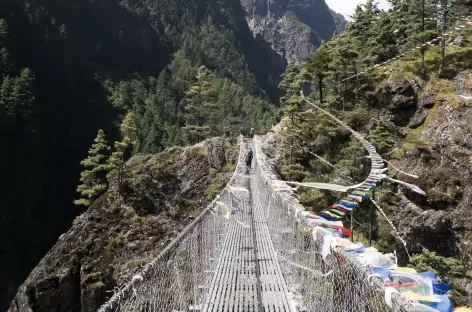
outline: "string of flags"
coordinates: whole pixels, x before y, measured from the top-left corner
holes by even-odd
[[[377,68],[382,67],[387,65],[391,62],[399,59],[411,53],[422,49],[431,45],[435,44],[441,40],[445,39],[446,37],[451,35],[451,33],[447,32],[429,41],[406,51],[393,58],[377,64],[371,67],[365,69],[365,70],[341,80],[343,82],[356,78],[360,75],[365,74]],[[462,17],[460,20],[464,22],[464,24],[460,24],[454,27],[454,30],[460,32],[464,29],[466,25],[468,26],[472,26],[472,17]]]
[[[313,103],[307,100],[304,96],[303,91],[301,91],[301,97],[308,103],[333,119],[350,132],[357,138],[368,152],[371,163],[371,170],[369,176],[360,184],[356,186],[351,190],[341,199],[329,207],[323,210],[318,214],[311,212],[305,216],[322,221],[320,222],[315,222],[334,233],[339,232],[346,236],[352,236],[352,230],[345,228],[342,224],[341,220],[348,215],[362,203],[365,198],[371,198],[371,193],[382,179],[386,177],[384,173],[387,169],[381,156],[376,151],[375,147],[357,132],[327,111]],[[329,222],[323,222],[324,220]]]
[[[418,272],[412,268],[400,267],[396,264],[382,263],[386,259],[376,256],[379,252],[374,248],[352,243],[345,240],[343,236],[352,236],[352,230],[345,228],[340,220],[352,212],[368,197],[385,217],[404,246],[407,253],[406,242],[399,234],[395,226],[390,222],[385,214],[375,201],[371,197],[371,191],[375,190],[378,183],[383,179],[387,177],[384,173],[387,169],[382,158],[376,151],[375,147],[358,133],[328,112],[307,100],[301,91],[301,96],[305,101],[336,120],[344,127],[356,136],[367,151],[371,160],[371,172],[365,181],[350,191],[346,196],[318,214],[311,212],[303,212],[304,216],[310,218],[315,224],[331,234],[327,241],[329,245],[333,246],[333,242],[344,240],[344,244],[339,244],[345,252],[354,256],[366,263],[374,276],[381,278],[385,284],[385,301],[393,309],[391,294],[395,293],[401,295],[411,302],[415,310],[446,312],[454,312],[453,304],[446,293],[453,288],[450,284],[440,283],[434,273],[430,271]],[[463,307],[459,307],[464,311],[472,311]]]

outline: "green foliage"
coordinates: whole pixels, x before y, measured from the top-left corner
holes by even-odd
[[[284,165],[282,168],[282,174],[284,178],[285,179],[289,181],[302,181],[308,174],[308,172],[306,172],[304,167],[300,164],[297,163],[295,164]]]
[[[209,70],[205,66],[201,66],[198,70],[196,77],[197,81],[186,93],[184,100],[186,104],[187,120],[187,124],[196,126],[194,128],[200,128],[200,133],[205,137],[209,135],[216,135],[222,131],[221,123],[223,115],[223,107],[218,105],[218,93],[217,86],[215,82],[216,76]],[[202,129],[204,125],[208,125],[206,131]],[[191,143],[196,143],[193,139]]]
[[[99,129],[104,129],[111,142],[126,143],[128,136],[135,152],[159,152],[168,147],[187,144],[182,128],[187,125],[185,96],[196,83],[197,69],[204,65],[212,72],[211,86],[218,93],[218,106],[226,110],[216,124],[215,118],[207,122],[210,129],[221,129],[221,123],[232,126],[233,133],[241,126],[262,133],[274,124],[274,103],[277,99],[275,82],[280,74],[281,66],[272,66],[280,57],[251,35],[239,4],[229,1],[146,0],[60,1],[38,0],[5,0],[0,3],[0,158],[1,175],[0,180],[0,228],[4,237],[14,237],[4,244],[6,266],[0,274],[0,293],[6,293],[6,285],[18,286],[27,272],[67,228],[77,210],[71,209],[79,174],[82,169],[79,165]],[[130,110],[134,115],[134,134],[119,135],[120,121]],[[115,153],[110,161],[115,166],[120,156]],[[19,265],[18,258],[25,259]]]
[[[306,63],[307,71],[311,72],[312,76],[317,77],[317,86],[319,93],[319,99],[322,104],[324,99],[323,97],[324,81],[325,76],[327,76],[330,69],[331,56],[330,56],[333,51],[331,51],[329,46],[324,42],[315,52],[308,57]]]
[[[132,111],[128,111],[123,120],[120,129],[121,134],[123,138],[128,138],[131,144],[136,145],[138,140],[138,135],[137,131],[135,115]]]
[[[425,271],[429,270],[433,271],[436,275],[443,279],[447,280],[454,277],[464,277],[465,272],[465,268],[459,259],[444,257],[439,255],[435,252],[424,249],[422,253],[413,255],[410,259],[412,266],[418,271]]]
[[[385,122],[379,121],[375,126],[375,127],[368,136],[368,140],[375,146],[380,153],[384,153],[387,152],[394,146],[395,142],[392,137],[394,136],[392,134],[393,132]]]
[[[107,188],[107,183],[106,176],[110,170],[110,163],[108,160],[110,149],[107,145],[106,137],[103,130],[99,130],[94,142],[88,152],[88,157],[81,162],[81,166],[85,169],[81,174],[80,179],[81,184],[77,188],[77,192],[81,195],[80,199],[74,201],[75,204],[79,206],[90,206],[92,202],[102,194],[104,193]]]
[[[108,249],[112,250],[116,250],[122,243],[123,239],[123,235],[120,233],[113,236],[111,236],[108,241]]]
[[[207,201],[212,201],[215,197],[218,193],[219,194],[226,184],[226,183],[225,179],[221,176],[220,175],[216,175],[212,180],[205,193],[205,197]]]
[[[310,188],[308,188],[301,191],[300,196],[300,202],[303,206],[316,212],[319,212],[324,209],[328,207],[330,203],[328,201],[329,199],[323,191],[316,189]]]
[[[152,78],[147,81],[133,80],[116,84],[110,81],[104,83],[111,94],[108,98],[119,108],[133,109],[136,122],[137,151],[146,152],[158,152],[170,146],[196,143],[211,136],[220,135],[224,126],[231,126],[233,134],[241,125],[245,128],[253,128],[260,133],[271,127],[274,121],[274,113],[270,103],[260,95],[252,94],[242,85],[224,76],[216,70],[211,70],[204,66],[199,66],[180,50],[174,56],[171,64],[164,69],[157,79]]]

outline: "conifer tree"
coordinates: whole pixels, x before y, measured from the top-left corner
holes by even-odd
[[[218,93],[216,87],[216,78],[214,74],[204,66],[201,66],[198,70],[196,77],[197,81],[186,93],[186,99],[185,97],[187,116],[187,126],[182,128],[190,143],[195,143],[199,140],[203,139],[209,135],[215,135],[221,133],[222,129],[218,129],[223,116],[221,107],[218,102]]]
[[[137,128],[136,123],[135,115],[134,115],[133,111],[128,111],[123,120],[120,129],[121,134],[123,138],[128,138],[131,143],[135,146],[137,142],[138,138]]]
[[[104,131],[100,129],[91,147],[88,152],[88,157],[81,161],[81,165],[84,169],[81,174],[80,180],[81,184],[78,186],[77,191],[82,197],[73,202],[78,206],[88,206],[103,193],[104,193],[107,188],[107,180],[106,178],[107,174],[110,170],[110,166],[108,160],[110,149],[108,145]]]
[[[120,141],[115,141],[114,146],[114,150],[110,156],[107,161],[109,173],[107,177],[109,182],[113,176],[118,176],[119,189],[121,192],[122,184],[124,167],[124,163],[131,157],[133,153],[136,149],[138,139],[137,134],[137,130],[135,116],[132,111],[128,111],[123,120],[120,129],[122,140]]]
[[[283,107],[284,112],[288,115],[292,123],[295,123],[295,114],[300,111],[303,104],[303,102],[300,96],[300,91],[303,84],[309,80],[309,73],[305,67],[302,71],[300,66],[292,63],[288,65],[285,73],[282,80],[279,85],[285,92],[284,96],[280,100]]]
[[[322,45],[308,58],[306,66],[307,66],[309,71],[317,78],[318,82],[317,81],[318,86],[319,96],[320,103],[323,103],[324,98],[323,97],[323,91],[324,87],[323,80],[328,73],[330,61],[331,61],[329,48],[326,43],[322,43]]]
[[[444,73],[445,59],[446,36],[445,36],[447,29],[448,15],[450,7],[449,8],[450,2],[450,0],[439,0],[438,7],[441,23],[441,30],[442,40],[440,40],[440,57],[439,74],[440,78]]]

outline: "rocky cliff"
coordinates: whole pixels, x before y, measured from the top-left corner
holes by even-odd
[[[329,40],[335,32],[337,28],[332,14],[324,0],[241,0],[241,3],[246,12],[246,18],[252,32],[255,37],[260,36],[272,45],[273,49],[285,58],[287,62],[300,62],[304,56],[314,51],[315,48],[321,44],[322,40]]]
[[[11,312],[41,311],[56,312],[94,312],[104,302],[118,282],[127,279],[160,252],[205,206],[207,199],[215,195],[226,183],[236,162],[238,151],[238,145],[232,146],[218,139],[211,139],[202,144],[185,149],[177,148],[155,155],[136,155],[126,165],[121,194],[118,195],[116,183],[90,207],[87,212],[77,218],[69,231],[61,236],[56,244],[40,262],[20,288],[10,308]]]
[[[348,22],[343,15],[332,10],[330,10],[333,16],[336,27],[336,33],[339,34],[344,31]]]
[[[445,282],[453,283],[454,289],[452,296],[457,305],[472,305],[472,281],[471,277],[472,259],[472,218],[470,212],[472,197],[472,72],[471,67],[472,49],[450,46],[448,50],[448,72],[444,77],[437,77],[439,54],[437,50],[429,51],[426,57],[428,75],[421,75],[421,61],[416,55],[391,64],[372,74],[373,90],[367,92],[368,104],[346,113],[340,108],[332,111],[372,142],[382,156],[390,162],[387,173],[389,177],[418,186],[425,194],[420,194],[405,186],[385,179],[375,192],[375,199],[396,227],[400,235],[406,242],[409,254],[431,255],[423,249],[436,253],[428,260]],[[335,147],[336,142],[330,141],[329,146],[333,146],[332,168],[317,165],[319,174],[309,176],[316,181],[352,185],[352,180],[335,181],[341,176],[353,178],[356,183],[366,177],[365,171],[357,177],[352,173],[360,166],[369,169],[371,164],[358,162],[348,172],[343,171],[352,159],[362,159],[363,150],[360,154],[353,153],[353,148],[346,144]],[[383,251],[398,251],[400,265],[411,265],[402,244],[382,215],[378,214],[375,218],[372,234],[374,246]],[[277,156],[272,159],[282,176],[290,169],[293,176],[310,174],[304,172],[308,166],[304,164],[287,165],[287,145],[280,138],[285,126],[278,125],[266,139],[267,154]],[[298,191],[301,200],[314,210],[325,208],[337,198],[329,193],[303,189]],[[367,244],[370,226],[369,206],[365,205],[356,211],[354,227],[355,239]],[[324,131],[334,128],[317,127],[304,145],[310,144],[310,150],[325,156],[318,146],[324,146]],[[314,117],[307,113],[302,117],[308,119],[310,125],[319,124],[324,120],[318,114]],[[303,154],[300,159],[314,163],[313,157],[302,158]],[[350,137],[349,142],[355,146],[359,144]],[[338,138],[343,138],[342,129]],[[329,135],[336,135],[333,129]]]
[[[419,195],[403,187],[386,192],[385,203],[389,212],[406,242],[411,253],[420,253],[425,248],[446,257],[451,257],[462,260],[466,268],[472,268],[472,255],[470,247],[472,240],[472,220],[469,212],[472,199],[471,167],[472,153],[472,100],[467,98],[472,95],[472,71],[468,70],[452,73],[448,79],[437,79],[425,81],[418,76],[397,76],[387,81],[384,87],[379,90],[379,105],[383,107],[382,114],[392,125],[391,131],[392,137],[397,138],[396,146],[388,156],[393,164],[404,172],[419,176],[415,178],[393,170],[389,170],[390,174],[396,174],[398,179],[415,184],[425,191],[426,196]],[[456,289],[455,298],[459,304],[472,304],[472,284],[470,279],[470,271],[466,271],[464,276],[450,280]]]

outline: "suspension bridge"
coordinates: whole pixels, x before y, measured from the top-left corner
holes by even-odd
[[[99,308],[99,312],[123,311],[162,311],[166,312],[201,311],[205,312],[228,311],[287,312],[316,311],[439,311],[434,309],[419,309],[422,305],[406,299],[400,293],[385,286],[385,280],[357,260],[353,254],[332,246],[347,244],[348,240],[337,240],[317,222],[298,202],[289,184],[279,181],[268,156],[263,151],[262,138],[257,136],[253,139],[239,138],[240,150],[238,164],[229,182],[223,190],[185,230],[125,285],[120,285],[109,300]],[[246,174],[244,155],[249,146],[255,151],[250,173]],[[350,129],[372,155],[376,151],[367,141]]]

